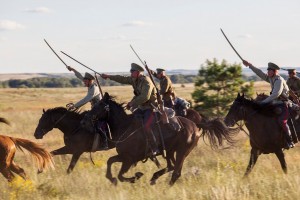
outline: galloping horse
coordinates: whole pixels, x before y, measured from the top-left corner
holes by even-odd
[[[57,155],[72,154],[72,158],[69,166],[66,173],[71,173],[75,166],[80,156],[85,152],[91,152],[91,150],[94,138],[95,130],[89,130],[85,129],[80,126],[80,122],[83,118],[87,111],[81,113],[74,111],[70,111],[65,108],[61,107],[56,108],[46,110],[48,111],[43,110],[43,113],[40,119],[36,129],[34,135],[36,139],[42,139],[44,135],[45,135],[54,128],[58,128],[65,135],[63,136],[64,140],[65,146],[55,150],[50,153],[53,155]],[[110,149],[115,147],[114,143],[109,141],[108,145]],[[112,138],[116,138],[117,136],[112,134]]]
[[[112,183],[117,184],[117,179],[112,176],[111,167],[114,162],[121,162],[122,165],[118,175],[119,180],[133,183],[143,175],[143,173],[138,172],[132,177],[127,178],[122,175],[128,171],[130,167],[135,165],[146,158],[147,146],[148,146],[143,129],[140,121],[135,119],[134,115],[126,113],[122,105],[116,102],[110,97],[108,93],[106,93],[100,102],[96,104],[90,112],[86,114],[81,124],[87,128],[92,127],[92,121],[98,119],[106,120],[111,128],[112,133],[121,135],[116,144],[116,150],[118,154],[108,159],[106,176]],[[167,167],[154,173],[151,179],[151,184],[155,184],[157,179],[164,174],[170,171],[174,171],[170,181],[170,185],[174,184],[177,179],[181,176],[181,172],[184,160],[197,144],[198,141],[201,135],[197,126],[191,121],[182,117],[178,117],[178,118],[184,128],[180,132],[176,132],[160,122],[160,125],[166,149],[166,155]],[[198,125],[206,131],[203,131],[202,136],[207,135],[211,145],[215,147],[222,144],[225,138],[229,143],[233,143],[231,137],[233,133],[220,119],[217,119]],[[154,132],[157,136],[157,131]]]
[[[22,147],[30,152],[37,163],[38,167],[38,171],[41,172],[49,167],[54,167],[54,165],[51,154],[49,153],[43,148],[40,145],[25,139],[17,138],[1,135],[0,136],[0,171],[6,179],[10,182],[13,180],[14,176],[13,172],[20,176],[26,180],[27,176],[23,168],[22,168],[13,161],[15,154],[17,148],[23,151]],[[0,122],[4,123],[9,124],[9,122],[3,118],[0,118]]]
[[[250,173],[254,166],[260,154],[275,153],[280,162],[282,168],[285,173],[287,173],[287,165],[285,160],[283,151],[284,145],[284,138],[282,130],[274,116],[274,107],[270,106],[262,107],[258,105],[256,101],[246,98],[242,95],[238,94],[237,97],[231,106],[227,115],[225,118],[225,123],[230,126],[232,126],[237,122],[244,119],[246,127],[249,131],[250,143],[251,147],[250,160],[244,176],[246,176]]]

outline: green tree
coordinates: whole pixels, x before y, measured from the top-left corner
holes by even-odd
[[[227,113],[229,106],[235,98],[238,92],[242,92],[249,96],[253,96],[253,81],[246,85],[242,78],[242,69],[240,64],[234,64],[230,65],[224,60],[219,64],[217,60],[213,58],[213,61],[207,60],[205,64],[202,65],[199,71],[197,79],[195,83],[196,88],[194,92],[192,93],[192,97],[196,104],[195,108],[201,112],[201,113],[209,115],[222,116]]]

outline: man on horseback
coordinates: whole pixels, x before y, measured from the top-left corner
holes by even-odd
[[[84,77],[76,70],[69,66],[67,67],[69,71],[73,71],[78,79],[82,80],[86,88],[87,87],[88,88],[87,95],[75,104],[71,103],[69,104],[69,108],[70,110],[79,108],[89,102],[91,103],[91,107],[93,107],[96,103],[100,101],[102,97],[101,96],[100,91],[98,86],[95,82],[95,77],[92,75],[86,72],[84,76]],[[108,145],[106,132],[106,122],[101,121],[97,121],[95,125],[95,132],[101,134],[103,139],[101,151],[103,149],[108,149]]]
[[[278,118],[278,121],[283,130],[285,134],[287,143],[285,148],[287,149],[295,147],[292,138],[290,129],[287,123],[289,117],[288,104],[289,89],[285,81],[279,74],[278,70],[281,69],[275,64],[270,62],[269,61],[267,70],[268,70],[267,74],[266,74],[261,70],[255,67],[250,63],[245,60],[243,60],[243,64],[248,67],[258,76],[262,79],[270,83],[271,87],[271,89],[270,96],[260,102],[261,105],[265,105],[272,102],[274,104],[279,105],[277,106],[281,108],[281,113]]]
[[[288,73],[289,77],[287,80],[287,84],[290,90],[292,90],[298,98],[300,95],[300,78],[296,76],[296,70],[294,69],[288,69]]]
[[[141,116],[145,133],[148,141],[150,142],[151,150],[153,157],[159,153],[158,148],[155,137],[151,129],[151,125],[153,124],[153,120],[154,118],[152,105],[156,106],[157,104],[156,99],[155,88],[149,77],[143,75],[144,69],[140,66],[132,62],[130,72],[131,76],[112,75],[102,74],[101,73],[101,77],[105,79],[109,78],[110,79],[123,84],[128,84],[133,86],[134,92],[134,96],[130,102],[126,105],[127,109],[135,110],[134,113],[135,116]]]
[[[153,76],[160,80],[160,94],[162,95],[162,99],[164,102],[164,106],[169,108],[173,108],[174,105],[175,93],[174,89],[172,85],[172,81],[170,79],[166,74],[165,70],[157,67],[156,72],[151,70],[150,71]]]

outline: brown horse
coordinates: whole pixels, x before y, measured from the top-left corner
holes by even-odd
[[[145,160],[147,157],[148,145],[140,120],[136,119],[134,115],[126,113],[122,105],[116,102],[106,93],[99,103],[95,105],[89,113],[87,113],[81,123],[84,127],[91,128],[94,120],[99,119],[107,121],[111,129],[111,133],[118,132],[120,136],[116,144],[116,150],[118,154],[108,159],[107,164],[107,171],[106,176],[112,183],[117,184],[117,179],[112,176],[111,167],[114,162],[121,162],[122,165],[118,175],[119,180],[133,183],[144,174],[138,171],[133,177],[128,178],[123,176],[131,166],[135,166],[137,162]],[[161,129],[162,135],[166,150],[166,155],[167,167],[154,173],[151,179],[151,184],[154,184],[159,177],[168,172],[173,171],[172,177],[170,181],[170,185],[174,184],[175,182],[181,175],[182,166],[185,159],[197,144],[198,141],[201,135],[198,128],[194,122],[182,117],[178,117],[183,127],[181,131],[177,132],[169,128],[169,126],[159,123]],[[231,137],[233,133],[223,122],[221,119],[215,119],[205,123],[200,123],[199,126],[205,130],[202,134],[207,136],[212,146],[215,147],[223,143],[224,139],[231,143],[233,141]],[[158,131],[155,131],[156,138],[159,138]],[[162,142],[160,142],[160,148],[162,153]]]
[[[287,165],[284,156],[283,150],[285,142],[285,138],[283,137],[282,130],[275,117],[274,112],[275,107],[272,104],[262,107],[256,102],[265,98],[265,94],[258,95],[257,100],[248,99],[241,95],[239,93],[237,97],[231,106],[227,115],[225,118],[225,122],[228,126],[232,126],[239,121],[244,120],[246,126],[249,131],[249,135],[251,148],[250,157],[249,163],[244,176],[248,176],[248,175],[252,170],[259,156],[263,154],[275,153],[280,162],[282,168],[285,173],[287,173]],[[300,132],[297,131],[297,134],[300,134]]]
[[[0,171],[3,175],[9,182],[13,180],[14,176],[13,172],[20,176],[26,180],[27,178],[26,174],[23,168],[22,168],[13,161],[15,154],[17,148],[23,151],[22,147],[30,152],[36,161],[38,168],[39,172],[41,172],[49,167],[54,167],[54,165],[51,154],[49,153],[43,148],[40,145],[25,139],[17,138],[1,135],[0,136]],[[0,122],[9,124],[8,121],[3,118],[0,118]]]

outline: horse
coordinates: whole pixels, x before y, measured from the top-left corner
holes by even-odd
[[[54,163],[51,154],[39,145],[29,140],[18,138],[11,137],[3,135],[0,135],[0,171],[3,176],[7,179],[7,181],[11,182],[15,176],[14,176],[13,172],[20,176],[25,180],[28,178],[23,168],[14,162],[14,157],[17,149],[24,150],[21,148],[28,150],[36,161],[38,167],[38,171],[41,172],[45,169],[50,168],[48,167],[54,168]],[[0,122],[8,124],[10,123],[4,118],[0,118]]]
[[[91,152],[95,134],[99,134],[93,130],[89,130],[84,128],[80,126],[80,122],[88,111],[81,112],[79,111],[72,111],[67,109],[63,107],[55,107],[57,108],[48,109],[46,112],[43,108],[43,113],[36,128],[34,135],[36,139],[40,139],[54,128],[59,129],[63,134],[64,142],[65,146],[55,150],[51,151],[52,156],[59,155],[72,154],[72,157],[66,173],[70,174],[73,170],[77,162],[81,155],[85,152]],[[109,139],[108,144],[109,149],[115,148],[115,143],[110,140]],[[111,134],[112,139],[113,139],[119,136]],[[101,152],[101,149],[96,150]]]
[[[140,120],[135,118],[134,114],[127,114],[124,109],[123,105],[116,102],[113,97],[111,97],[106,92],[101,101],[98,102],[84,118],[81,122],[82,126],[88,128],[92,127],[93,120],[97,119],[106,120],[110,127],[112,133],[120,135],[116,144],[116,150],[118,154],[109,158],[107,162],[107,169],[106,176],[113,184],[117,185],[117,178],[112,176],[111,168],[113,163],[118,162],[122,163],[121,168],[118,175],[118,179],[122,182],[128,182],[133,183],[141,177],[144,173],[138,172],[132,177],[124,177],[124,173],[128,171],[131,166],[135,166],[138,162],[147,160],[148,156],[147,157],[148,144]],[[225,125],[221,119],[215,119],[203,124],[199,123],[199,126],[205,130],[201,133],[195,123],[183,117],[178,117],[178,119],[182,125],[183,129],[179,132],[170,129],[168,125],[163,125],[161,121],[159,124],[161,130],[166,152],[167,167],[154,173],[151,179],[151,184],[155,184],[157,179],[164,174],[173,170],[173,174],[169,183],[172,186],[181,175],[182,166],[185,159],[197,144],[200,137],[207,135],[207,136],[212,147],[217,147],[218,145],[222,145],[225,140],[232,144],[233,142],[232,136],[233,132]],[[162,145],[159,145],[161,150],[159,155],[162,155]],[[154,134],[158,135],[157,130]]]
[[[284,156],[283,150],[285,141],[281,128],[274,116],[274,106],[270,105],[263,108],[254,100],[245,98],[244,94],[242,95],[238,94],[236,98],[230,108],[225,118],[225,122],[228,126],[232,126],[239,121],[244,120],[246,126],[249,131],[249,135],[251,148],[249,164],[248,165],[244,177],[247,177],[252,170],[257,161],[259,155],[264,154],[275,153],[280,162],[282,170],[287,174],[287,165]],[[260,98],[264,95],[262,95],[258,98]]]

